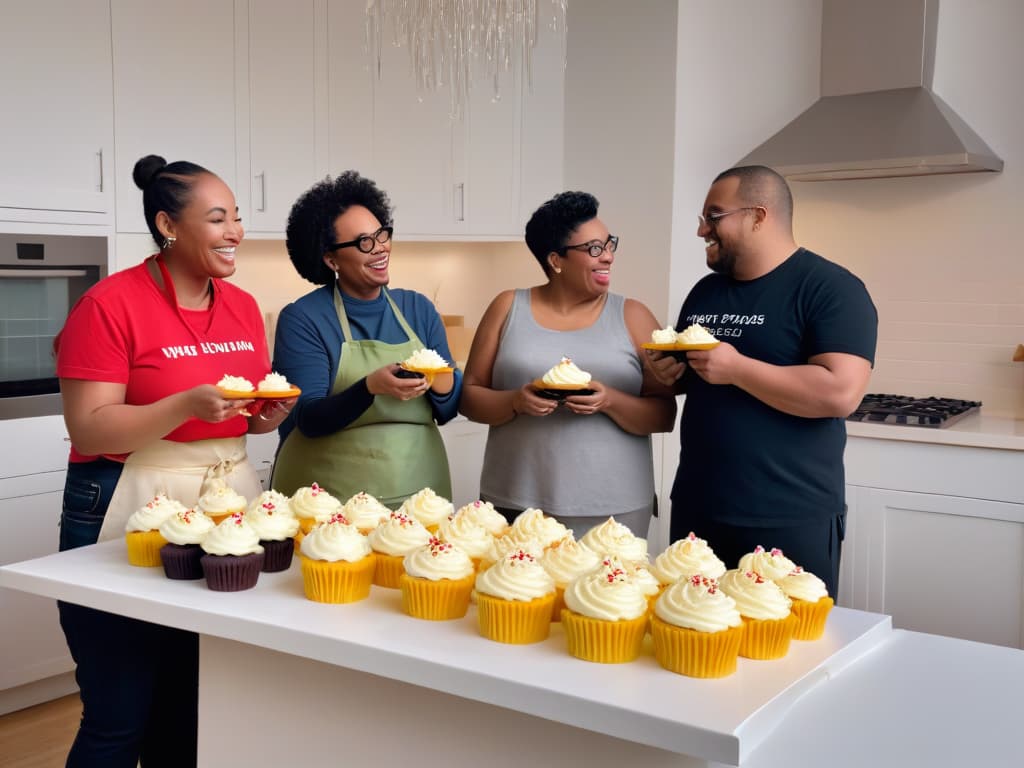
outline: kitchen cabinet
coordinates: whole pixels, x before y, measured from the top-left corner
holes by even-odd
[[[113,188],[113,115],[109,0],[85,0],[71,4],[54,0],[41,0],[31,3],[3,0],[0,27],[0,101],[4,109],[0,135],[0,220],[87,224],[110,224]]]
[[[235,164],[236,148],[236,39],[233,0],[176,0],[173,4],[156,0],[111,0],[109,19],[104,14],[104,21],[112,28],[113,44],[116,216],[116,231],[126,233],[148,233],[144,220],[141,192],[131,179],[135,161],[148,154],[158,154],[170,162],[182,159],[202,165],[223,179],[240,196]]]

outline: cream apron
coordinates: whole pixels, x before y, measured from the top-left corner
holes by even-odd
[[[124,536],[126,522],[130,515],[159,492],[189,507],[195,506],[205,481],[219,478],[248,500],[255,498],[262,490],[256,471],[249,462],[245,449],[245,436],[184,442],[159,440],[129,455],[114,491],[101,528],[99,542]]]
[[[332,434],[313,438],[304,436],[297,427],[291,431],[281,447],[275,463],[272,484],[274,489],[289,495],[315,481],[343,502],[359,491],[368,492],[389,507],[395,508],[410,495],[428,486],[445,498],[451,498],[451,482],[445,448],[426,395],[405,402],[388,396],[376,396],[370,407],[347,427]],[[375,340],[353,340],[350,326],[339,291],[335,288],[334,301],[344,338],[337,375],[330,394],[341,392],[379,368],[403,360],[423,345],[384,288],[384,296],[409,340],[403,343],[391,344]]]

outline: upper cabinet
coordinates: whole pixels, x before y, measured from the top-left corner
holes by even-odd
[[[72,4],[58,0],[36,0],[32,3],[3,0],[0,27],[0,102],[3,106],[3,118],[0,122],[0,219],[95,224],[109,224],[113,189],[113,110],[111,88],[110,8],[108,0],[84,0]]]
[[[113,31],[113,50],[116,181],[116,231],[146,233],[141,193],[132,180],[133,165],[144,155],[157,154],[169,161],[186,160],[201,165],[224,179],[242,204],[235,164],[236,147],[235,64],[236,45],[233,0],[111,0],[110,23]]]

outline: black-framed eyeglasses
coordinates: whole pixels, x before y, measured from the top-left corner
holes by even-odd
[[[371,253],[376,244],[384,244],[390,241],[393,231],[393,226],[383,226],[372,234],[362,235],[355,239],[346,242],[336,243],[330,246],[327,250],[332,251],[346,247],[355,246],[361,253]]]
[[[619,236],[609,235],[608,239],[602,243],[598,241],[593,241],[586,243],[565,246],[557,251],[560,255],[564,257],[567,250],[576,250],[588,253],[590,257],[596,259],[601,257],[605,250],[614,254],[617,249],[619,241]]]
[[[735,213],[748,210],[755,210],[761,206],[747,206],[728,211],[708,214],[706,218],[700,215],[697,216],[701,228],[706,225],[712,228],[716,228],[718,220]]]

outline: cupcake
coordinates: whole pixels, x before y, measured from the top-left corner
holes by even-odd
[[[263,562],[264,553],[257,534],[246,521],[243,513],[234,513],[213,528],[203,539],[200,546],[204,552],[201,558],[201,565],[210,590],[230,592],[246,590],[256,585]]]
[[[170,499],[165,494],[158,494],[133,513],[126,522],[126,541],[129,563],[136,566],[149,567],[159,567],[162,563],[160,550],[167,542],[158,529],[170,516],[186,509],[180,502]]]
[[[835,601],[829,597],[824,583],[821,579],[797,566],[792,572],[776,581],[782,591],[792,602],[791,610],[798,622],[792,638],[803,641],[816,640],[822,636],[828,615]]]
[[[404,559],[404,572],[400,578],[403,612],[415,618],[431,620],[444,620],[460,618],[466,615],[474,582],[474,568],[469,556],[451,544],[432,537],[427,544],[411,551]]]
[[[781,549],[775,548],[766,551],[763,546],[757,545],[753,551],[742,556],[736,568],[741,571],[751,571],[764,577],[775,581],[789,574],[796,568],[796,564],[784,555]]]
[[[677,333],[674,326],[669,325],[664,328],[653,330],[651,334],[651,343],[662,345],[674,345],[677,341]]]
[[[373,583],[386,588],[399,588],[401,576],[404,572],[404,556],[412,551],[427,544],[431,538],[430,532],[418,521],[403,513],[395,511],[390,513],[388,520],[378,526],[368,534],[368,541],[375,555],[376,562]]]
[[[167,543],[160,548],[160,556],[167,578],[178,580],[195,580],[203,578],[201,559],[203,552],[200,546],[202,541],[215,525],[211,519],[196,510],[183,508],[166,519],[160,526],[159,533]]]
[[[455,516],[463,515],[469,517],[487,530],[494,537],[503,536],[509,527],[509,523],[502,514],[498,512],[490,502],[480,500],[476,500],[456,510]]]
[[[478,575],[475,582],[479,629],[482,636],[494,641],[513,644],[524,644],[542,641],[549,636],[552,610],[555,598],[555,582],[534,555],[518,549]]]
[[[666,588],[655,604],[651,625],[655,656],[660,666],[679,674],[701,678],[723,677],[735,672],[744,625],[734,600],[719,588],[716,579],[696,574],[688,578],[683,578]]]
[[[662,584],[652,572],[646,562],[638,561],[639,562],[622,561],[624,567],[637,584],[647,600],[649,612],[653,610],[655,602],[662,592]]]
[[[301,534],[307,533],[319,522],[324,522],[330,519],[335,515],[341,513],[342,503],[314,481],[311,485],[297,489],[290,499],[289,504],[291,511],[299,520]],[[302,537],[296,537],[298,542]]]
[[[680,345],[691,346],[707,345],[714,346],[718,344],[718,340],[705,328],[699,324],[691,324],[678,334],[677,341]]]
[[[418,520],[432,533],[436,532],[441,522],[454,512],[453,504],[448,500],[438,495],[430,487],[422,489],[405,500],[398,510]]]
[[[292,386],[284,375],[274,372],[270,372],[263,377],[256,386],[256,390],[261,393],[287,394],[291,395],[294,388]]]
[[[514,533],[510,528],[508,533],[502,537],[493,539],[488,551],[479,564],[479,571],[485,570],[498,561],[518,550],[522,550],[540,559],[546,549],[539,540],[527,536],[521,533]]]
[[[233,393],[252,393],[255,388],[251,381],[244,377],[229,375],[225,375],[218,381],[216,386],[221,389]]]
[[[646,562],[648,558],[647,540],[636,536],[628,527],[616,521],[611,516],[607,520],[593,527],[584,534],[580,540],[582,544],[603,557],[607,555],[626,561],[639,562]]]
[[[437,534],[438,538],[454,545],[466,553],[472,560],[476,569],[481,562],[487,556],[494,538],[478,521],[470,516],[464,516],[455,514],[441,522]]]
[[[362,533],[367,534],[390,517],[391,510],[372,495],[365,492],[359,492],[349,498],[342,507],[342,514]]]
[[[250,506],[245,517],[258,536],[260,545],[264,547],[264,559],[262,567],[263,572],[278,572],[286,570],[290,567],[295,549],[294,538],[299,530],[299,520],[290,513],[287,501],[283,507],[278,505],[270,495],[262,494],[268,498],[258,507]]]
[[[289,498],[276,490],[270,489],[262,492],[249,503],[246,514],[250,513],[254,510],[259,508],[264,504],[268,502],[273,504],[276,512],[295,516],[290,507]]]
[[[566,606],[561,615],[570,654],[583,660],[604,663],[620,663],[634,660],[639,656],[647,625],[648,602],[640,586],[619,560],[611,558],[597,568],[574,579],[566,588],[564,598]]]
[[[791,610],[791,602],[776,583],[754,572],[736,569],[727,571],[719,581],[720,588],[734,600],[743,620],[745,629],[740,646],[739,655],[751,659],[776,659],[785,656],[788,651],[791,638],[798,622]]]
[[[534,540],[539,542],[544,549],[565,538],[568,528],[556,519],[546,515],[539,509],[528,508],[516,516],[507,534],[512,536],[522,541]]]
[[[210,517],[215,523],[219,523],[234,514],[244,514],[247,507],[247,500],[221,480],[217,480],[206,487],[200,496],[196,506],[198,510]]]
[[[565,588],[573,579],[586,572],[592,570],[600,564],[601,560],[600,556],[576,541],[570,530],[566,536],[543,552],[540,562],[555,582],[555,598],[552,608],[552,621],[561,622],[561,610],[565,607],[564,598]]]
[[[587,391],[592,379],[591,373],[581,370],[569,357],[563,357],[558,363],[545,372],[541,378],[534,381],[533,386],[543,394],[551,394]]]
[[[347,603],[365,599],[369,594],[375,568],[375,557],[366,538],[339,512],[324,522],[317,524],[302,540],[300,547],[300,556],[305,596],[310,600],[325,603]]]
[[[663,585],[669,585],[681,579],[696,575],[717,579],[725,573],[726,569],[725,565],[714,553],[705,540],[690,532],[687,537],[677,540],[656,557],[651,570]]]
[[[428,386],[432,384],[437,376],[452,373],[453,369],[444,358],[432,349],[420,348],[400,363],[399,377],[418,377],[427,379]]]

